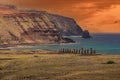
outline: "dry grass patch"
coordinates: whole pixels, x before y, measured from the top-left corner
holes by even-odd
[[[119,80],[120,78],[120,71],[120,55],[108,55],[90,56],[84,56],[69,54],[63,54],[65,55],[59,54],[0,54],[0,80]],[[105,63],[110,60],[114,61],[117,63],[115,64],[102,64]]]

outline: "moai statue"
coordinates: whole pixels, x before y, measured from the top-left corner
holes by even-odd
[[[86,55],[87,51],[85,49],[84,51],[84,55]]]
[[[81,53],[83,56],[84,53],[84,49],[82,47],[81,49]]]
[[[73,50],[71,48],[71,53],[73,53]]]
[[[69,49],[69,53],[71,53],[71,49]]]
[[[87,55],[89,55],[89,49],[87,49]]]
[[[77,54],[77,48],[75,51],[75,54]]]
[[[59,49],[59,53],[63,52],[62,51],[62,49]]]
[[[65,49],[65,53],[67,53],[67,49]]]
[[[68,48],[68,53],[70,53],[70,50]]]
[[[69,50],[71,54],[72,52],[71,48],[70,50]]]
[[[59,49],[59,53],[61,53],[61,49]]]
[[[77,54],[79,54],[79,50],[77,50]]]
[[[62,52],[65,53],[65,50],[64,47]]]
[[[71,50],[67,49],[67,53],[70,53],[70,51]]]
[[[95,55],[96,54],[96,50],[93,50],[93,54]]]
[[[68,53],[68,49],[66,49],[66,53]]]
[[[79,54],[81,54],[81,50],[79,50]]]
[[[91,47],[90,49],[90,53],[92,56],[93,53],[93,49]]]
[[[72,50],[72,53],[74,53],[74,50]]]
[[[74,48],[73,52],[74,51],[73,53],[75,53],[76,50]]]

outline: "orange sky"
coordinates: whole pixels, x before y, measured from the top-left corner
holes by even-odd
[[[37,9],[41,10],[45,10],[49,12],[59,14],[70,17],[74,18],[77,22],[83,29],[87,29],[91,32],[109,32],[120,33],[120,4],[120,0],[0,0],[0,3],[8,4],[12,4],[16,5],[20,7]]]

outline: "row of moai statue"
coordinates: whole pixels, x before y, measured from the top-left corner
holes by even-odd
[[[75,54],[88,55],[95,55],[96,54],[96,50],[92,48],[88,49],[86,49],[82,48],[78,50],[79,49],[65,49],[63,48],[59,50],[59,53],[71,53]]]

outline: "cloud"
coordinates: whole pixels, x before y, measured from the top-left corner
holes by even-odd
[[[20,7],[27,8],[31,8],[36,9],[45,10],[49,12],[59,14],[70,17],[74,18],[80,25],[87,29],[88,29],[93,32],[103,32],[105,31],[104,28],[108,29],[104,26],[111,26],[107,24],[114,24],[114,22],[117,23],[113,26],[117,26],[120,25],[116,22],[120,22],[117,20],[119,19],[119,15],[116,13],[119,13],[119,9],[120,9],[118,6],[120,5],[120,0],[3,0],[1,1],[0,2],[2,3],[13,4]],[[112,19],[114,20],[109,21],[107,21],[112,18],[109,16],[114,16],[114,18],[116,14],[117,17]],[[108,30],[109,33],[112,30]],[[102,26],[101,28],[97,26]],[[106,20],[107,18],[108,20]],[[118,30],[118,27],[117,28]]]
[[[92,30],[90,31],[92,32],[114,32],[119,33],[120,31],[120,26],[119,28],[120,24],[120,15],[119,17],[120,11],[120,5],[114,5],[113,7],[112,5],[110,9],[105,9],[99,12],[96,12],[92,17],[82,21],[82,22],[79,23],[85,26],[85,28]]]
[[[62,14],[66,16],[70,16],[74,18],[78,17],[80,15],[81,18],[83,19],[90,16],[96,11],[99,11],[103,9],[108,8],[112,5],[116,4],[120,4],[120,1],[118,0],[113,0],[115,1],[111,0],[33,0],[35,1],[31,0],[4,0],[7,2],[7,1],[11,4],[14,4],[21,7],[35,8],[37,9],[50,11],[50,12]],[[72,16],[74,15],[78,15],[76,17]],[[81,14],[76,14],[79,13]],[[86,16],[87,15],[89,16]]]

